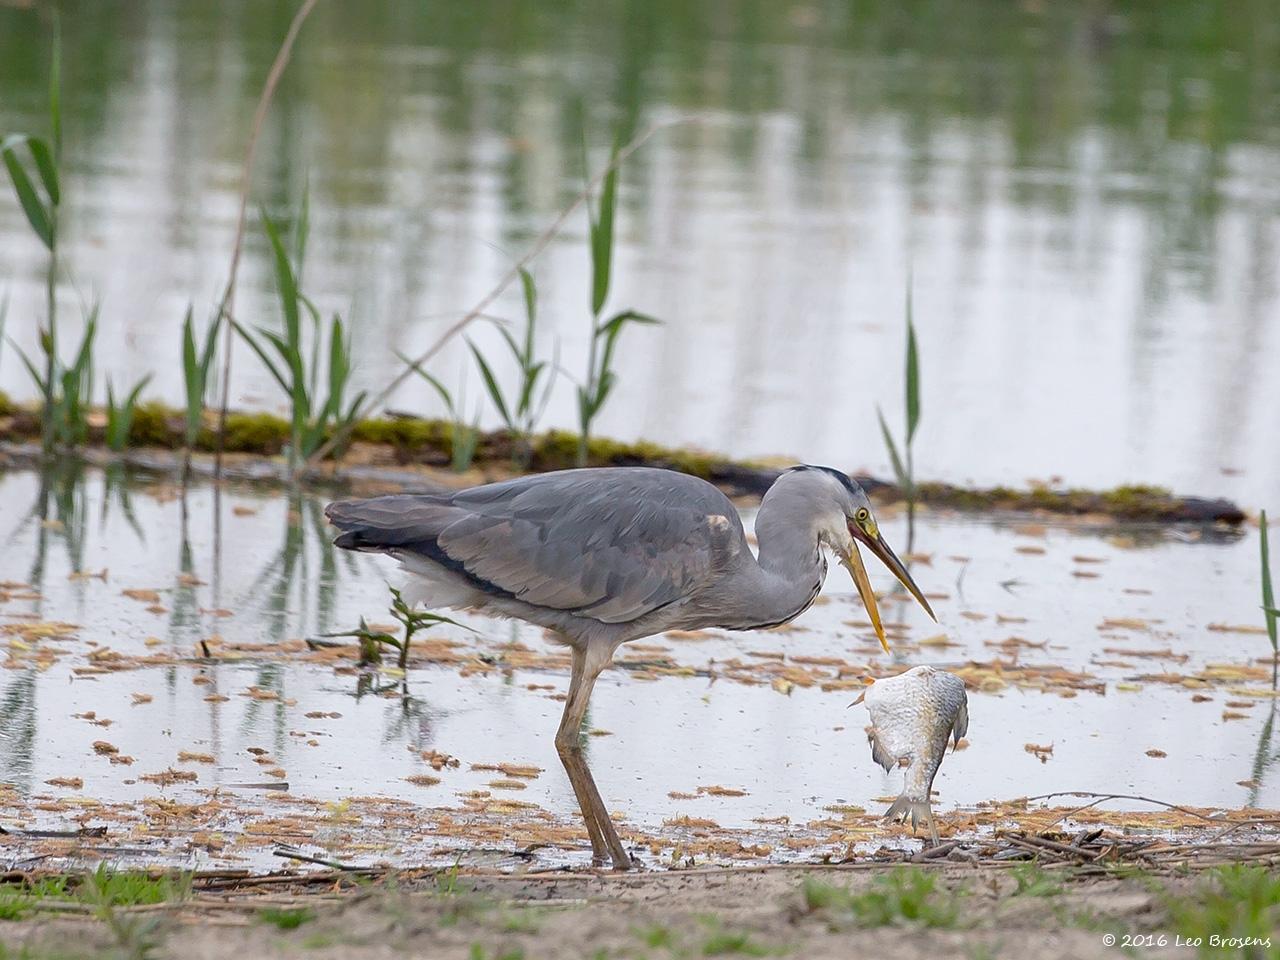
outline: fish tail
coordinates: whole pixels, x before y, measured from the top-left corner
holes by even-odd
[[[932,836],[936,839],[937,835],[930,803],[926,800],[911,799],[905,794],[898,797],[886,812],[883,819],[903,822],[910,817],[913,833],[917,828],[919,822],[923,821],[928,827]]]

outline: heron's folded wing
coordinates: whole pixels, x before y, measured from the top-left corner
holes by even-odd
[[[484,591],[610,623],[628,622],[687,596],[724,561],[726,533],[741,527],[735,512],[719,492],[704,484],[715,496],[689,485],[690,478],[671,475],[675,480],[629,477],[622,471],[589,471],[584,475],[545,476],[476,488],[446,497],[394,497],[375,519],[366,507],[362,512],[379,527],[375,536],[371,523],[359,528],[360,545],[418,554],[460,573]],[[355,505],[333,505],[329,515],[340,528],[350,523],[343,511],[357,510]]]

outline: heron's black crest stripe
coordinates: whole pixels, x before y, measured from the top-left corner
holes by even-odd
[[[819,471],[827,473],[834,478],[850,493],[856,495],[860,492],[860,488],[848,475],[843,472],[831,467],[816,465],[803,464],[791,468],[786,472],[805,471]]]

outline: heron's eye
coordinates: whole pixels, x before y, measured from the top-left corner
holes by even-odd
[[[855,514],[855,519],[860,525],[866,523],[870,516],[868,509],[864,507],[857,510]]]

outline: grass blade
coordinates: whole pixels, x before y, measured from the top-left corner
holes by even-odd
[[[920,394],[918,360],[918,349],[913,319],[912,292],[909,284],[907,294],[906,313],[907,317],[906,378],[906,409],[907,425],[906,442],[909,448],[913,440],[920,418]]]
[[[264,349],[256,340],[251,333],[237,321],[227,318],[233,328],[251,348],[267,368],[272,377],[286,394],[290,394],[290,387],[274,363]]]
[[[445,404],[450,416],[456,418],[456,413],[454,404],[451,394],[441,381],[428,372],[420,365],[397,350],[396,356],[414,371],[426,382],[435,389]]]
[[[39,197],[33,183],[20,162],[11,144],[12,138],[8,138],[0,150],[21,207],[32,229],[51,252],[54,248],[54,231],[51,215]]]
[[[590,230],[592,265],[592,314],[598,316],[606,300],[610,285],[616,192],[617,167],[610,169],[603,183],[597,219],[593,219]]]
[[[519,271],[521,281],[526,313],[526,323],[525,342],[523,358],[526,364],[531,359],[537,311],[537,292],[534,278],[528,269],[521,267]]]
[[[10,343],[18,354],[40,392],[44,394],[48,392],[46,383],[44,378],[37,368],[27,355],[11,340]]]
[[[295,275],[280,237],[278,228],[264,210],[261,214],[268,238],[273,251],[276,276],[279,296],[284,314],[286,339],[295,357],[288,357],[291,367],[296,364],[298,373],[301,374],[300,343],[301,339],[298,288]]]
[[[202,397],[200,393],[201,384],[199,380],[199,362],[196,351],[193,321],[193,307],[189,304],[183,321],[182,348],[182,358],[186,398],[188,427],[198,417],[199,409],[202,405]]]
[[[467,340],[468,344],[480,370],[487,391],[503,420],[510,429],[515,429],[515,424],[510,414],[494,375],[488,364],[481,353],[471,341]]]
[[[1266,511],[1262,510],[1260,517],[1260,549],[1262,592],[1262,600],[1265,613],[1268,636],[1274,653],[1280,650],[1277,631],[1277,613],[1270,570],[1269,541]]]
[[[900,486],[905,494],[909,492],[910,484],[904,465],[890,431],[880,408],[877,406],[877,415],[884,440],[890,457],[893,470]]]
[[[56,166],[49,147],[44,140],[37,138],[27,138],[27,145],[34,161],[42,182],[51,202],[52,206],[57,207],[60,203],[60,192],[59,181]]]

